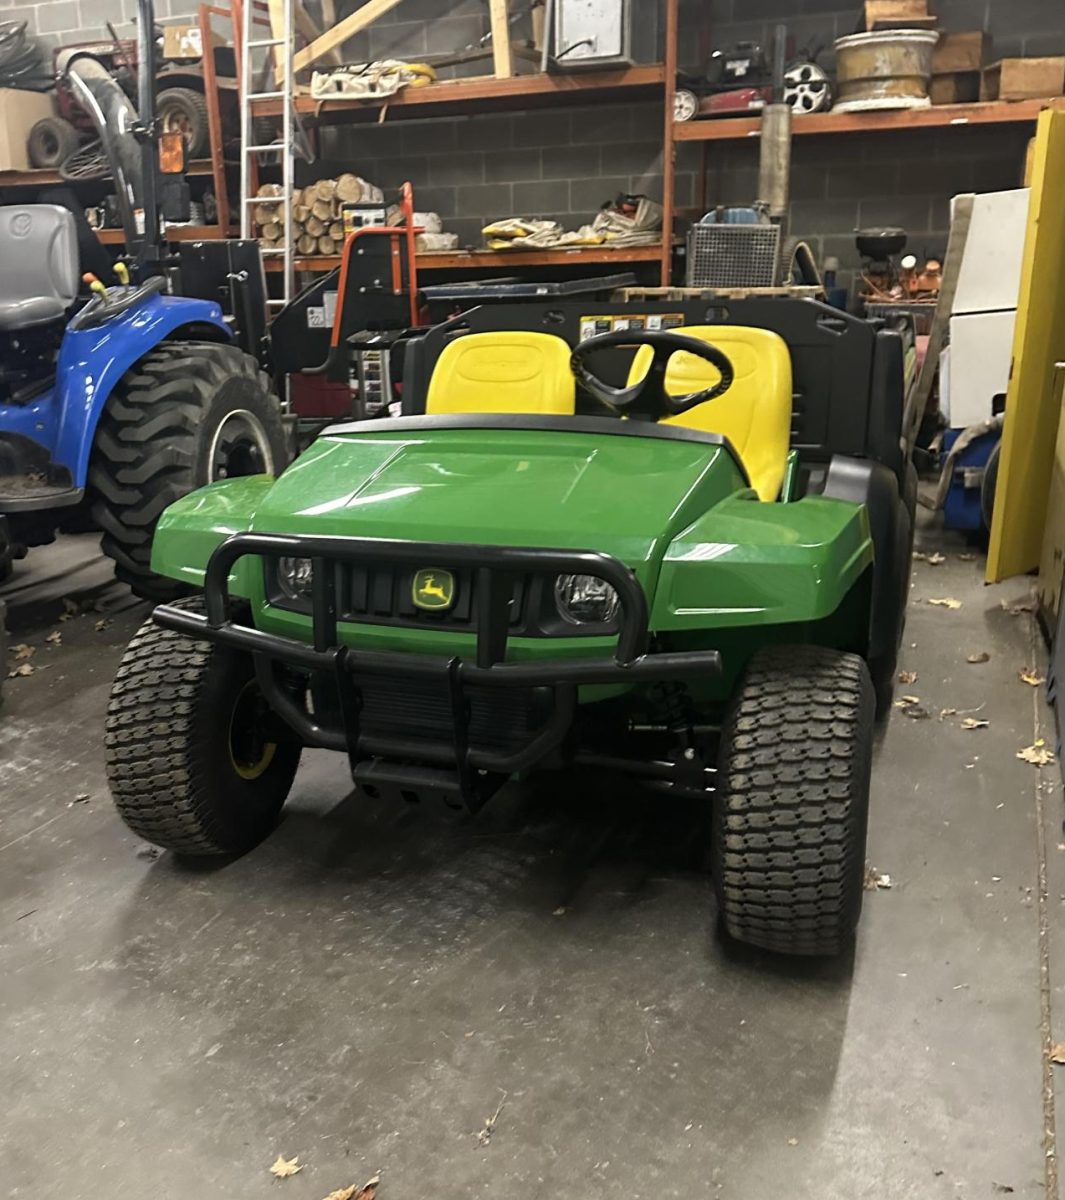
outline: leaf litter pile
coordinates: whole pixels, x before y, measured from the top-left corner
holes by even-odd
[[[1055,755],[1046,748],[1044,739],[1039,738],[1031,745],[1016,752],[1016,757],[1037,767],[1041,768],[1054,761]]]

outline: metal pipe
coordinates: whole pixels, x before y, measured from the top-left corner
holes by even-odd
[[[141,139],[142,193],[141,199],[143,232],[138,254],[138,264],[143,269],[148,264],[157,264],[161,258],[161,236],[158,205],[156,117],[155,95],[156,81],[154,0],[138,0],[138,87],[139,135]]]

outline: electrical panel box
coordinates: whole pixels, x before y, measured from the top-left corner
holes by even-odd
[[[631,48],[631,15],[630,0],[548,0],[547,22],[551,25],[545,35],[546,49],[550,56],[547,65],[556,70],[569,70],[632,65]]]

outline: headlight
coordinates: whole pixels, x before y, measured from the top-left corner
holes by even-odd
[[[311,597],[313,571],[311,559],[298,557],[282,557],[278,559],[277,580],[281,593],[290,600],[299,602]]]
[[[616,615],[619,605],[619,598],[614,588],[608,583],[594,576],[566,574],[558,577],[555,584],[555,596],[557,608],[562,617],[575,624],[589,623],[600,624],[610,623]]]

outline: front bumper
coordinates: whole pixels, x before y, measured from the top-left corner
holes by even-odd
[[[185,635],[252,653],[261,686],[274,709],[310,744],[348,752],[356,781],[376,777],[401,784],[405,778],[438,787],[453,786],[468,802],[476,795],[478,775],[506,776],[529,768],[561,746],[573,721],[578,685],[633,684],[721,675],[721,655],[713,650],[662,653],[649,651],[648,608],[643,589],[632,571],[612,556],[591,551],[407,541],[369,538],[239,533],[217,546],[205,573],[205,613],[165,604],[154,609],[155,623]],[[476,640],[473,658],[361,649],[343,644],[338,634],[337,564],[373,565],[382,563],[409,568],[433,566],[473,572]],[[586,574],[609,582],[620,598],[620,615],[614,654],[579,659],[547,656],[531,662],[506,662],[513,580],[518,573],[546,575]],[[227,581],[236,562],[245,556],[306,558],[312,560],[312,644],[269,633],[235,621]],[[446,709],[446,732],[439,721],[420,722],[412,713],[409,727],[387,732],[373,726],[366,702],[383,683],[433,690]],[[279,664],[335,684],[339,723],[332,726],[307,708],[278,675]],[[483,736],[493,693],[500,697],[500,712],[506,707],[497,688],[528,693],[532,699],[521,729],[503,742]],[[386,770],[377,759],[394,764]]]

